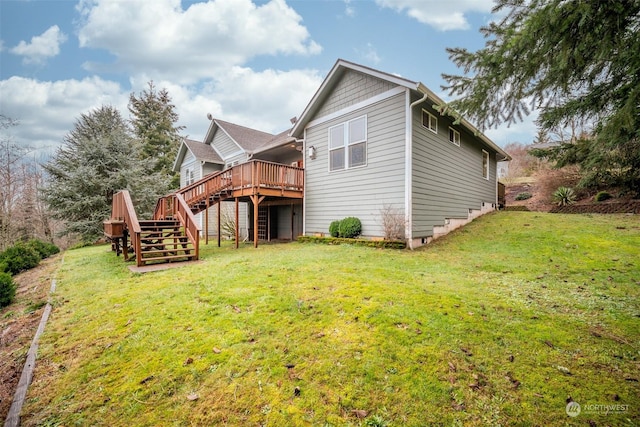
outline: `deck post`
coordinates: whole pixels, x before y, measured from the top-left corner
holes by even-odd
[[[258,193],[250,196],[254,206],[254,216],[253,220],[254,226],[254,248],[258,248],[258,239],[259,235],[258,230],[258,218],[259,204],[264,200],[266,196],[259,196]]]
[[[291,203],[291,241],[294,241],[294,205],[295,204]]]
[[[217,239],[218,247],[222,246],[221,245],[221,202],[220,200],[217,204]]]
[[[211,198],[207,197],[206,207],[205,214],[205,245],[208,245],[209,241],[209,217],[210,199]]]
[[[238,249],[239,247],[239,200],[237,196],[235,199],[235,248]]]

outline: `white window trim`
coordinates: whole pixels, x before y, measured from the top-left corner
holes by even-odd
[[[438,121],[437,117],[426,110],[422,109],[421,123],[424,128],[436,134],[438,133]],[[424,123],[424,116],[425,112],[427,114],[429,118],[428,122],[429,126],[425,126]],[[433,120],[435,129],[431,128],[432,123]]]
[[[482,174],[484,179],[489,180],[490,178],[490,157],[489,152],[483,149],[482,152]],[[486,173],[486,177],[485,174],[485,169],[484,165],[485,153],[486,155],[487,162]]]
[[[455,145],[459,147],[460,147],[460,140],[461,140],[460,136],[460,132],[455,129],[451,127],[449,127],[450,132],[449,135],[449,141]],[[453,132],[453,141],[451,138],[451,132]]]
[[[185,171],[185,186],[188,186],[194,183],[195,181],[195,172],[193,168],[186,168]]]
[[[368,118],[366,114],[335,125],[328,128],[327,141],[328,151],[327,166],[330,173],[365,167],[368,165]],[[365,143],[365,160],[364,164],[355,166],[349,166],[349,146],[362,143]],[[353,142],[349,142],[349,124],[354,121],[362,119],[364,117],[364,139]],[[340,126],[344,126],[344,145],[341,147],[331,148],[331,141],[330,137],[332,129]],[[344,149],[344,168],[331,170],[331,152],[339,149]]]

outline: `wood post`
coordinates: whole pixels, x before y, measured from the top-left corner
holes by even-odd
[[[253,220],[254,226],[253,224],[254,244],[254,248],[258,248],[258,239],[259,235],[258,230],[258,220],[259,204],[263,201],[266,196],[260,196],[257,194],[249,196],[253,202],[254,210]]]
[[[221,245],[221,200],[219,200],[217,206],[217,242],[219,248]]]
[[[237,196],[235,199],[235,248],[238,249],[239,247],[239,200]]]
[[[210,201],[210,197],[207,197],[206,207],[205,214],[205,245],[208,245],[209,241],[209,215]]]

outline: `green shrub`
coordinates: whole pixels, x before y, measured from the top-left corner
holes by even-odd
[[[32,247],[24,244],[17,244],[17,245],[10,247],[1,254],[0,261],[6,265],[5,271],[14,275],[37,266],[41,260],[39,253]]]
[[[613,197],[611,194],[605,191],[600,191],[602,192],[598,192],[595,197],[595,201],[600,202],[610,199]]]
[[[575,193],[572,188],[566,187],[559,187],[553,194],[553,198],[556,203],[560,206],[566,206],[571,205],[575,203],[576,197]]]
[[[340,222],[341,221],[337,220],[332,222],[331,223],[329,227],[329,232],[332,237],[339,237],[340,227]]]
[[[358,218],[352,217],[347,217],[340,221],[339,236],[345,238],[354,238],[360,235],[362,230],[361,222]]]
[[[527,192],[521,192],[523,193],[519,193],[515,198],[515,200],[526,200],[532,198],[533,196],[531,193]]]
[[[12,277],[9,273],[0,272],[0,308],[7,306],[13,302],[15,297],[16,287]]]
[[[37,239],[33,239],[28,241],[26,245],[31,247],[39,253],[41,259],[45,259],[52,255],[59,253],[59,248],[53,244],[41,241]]]

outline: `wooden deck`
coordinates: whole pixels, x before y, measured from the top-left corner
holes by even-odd
[[[234,200],[236,207],[236,247],[239,241],[238,220],[238,202],[243,201],[251,201],[253,208],[253,233],[254,247],[258,245],[258,208],[261,203],[279,203],[276,201],[302,199],[304,194],[304,169],[297,167],[259,160],[254,160],[206,176],[190,185],[159,199],[151,221],[173,220],[178,222],[181,234],[177,235],[177,229],[173,230],[171,236],[187,248],[187,241],[190,249],[178,254],[167,251],[167,255],[155,247],[153,255],[145,253],[147,247],[143,243],[144,228],[138,220],[128,192],[124,190],[114,195],[111,218],[104,223],[105,235],[111,239],[118,255],[121,247],[126,260],[128,246],[127,237],[130,236],[138,267],[150,262],[171,262],[181,255],[191,260],[197,260],[199,256],[199,238],[201,229],[194,215],[226,200]],[[220,236],[220,225],[218,216],[218,236]]]

